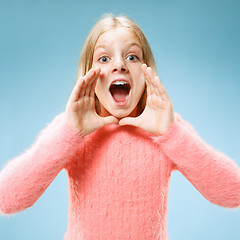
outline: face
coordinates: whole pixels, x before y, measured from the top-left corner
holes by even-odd
[[[143,63],[143,54],[141,45],[139,40],[132,31],[124,27],[119,27],[107,31],[100,36],[96,44],[94,51],[92,69],[101,68],[101,75],[97,82],[95,91],[100,103],[100,116],[107,116],[112,115],[120,119],[127,116],[136,117],[137,115],[137,106],[145,88],[145,81],[141,67]]]

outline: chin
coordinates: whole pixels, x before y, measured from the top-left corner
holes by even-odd
[[[127,117],[137,117],[137,114],[135,108],[134,110],[130,109],[131,110],[127,109],[121,109],[117,110],[108,112],[111,113],[109,114],[115,117],[120,120],[121,119]]]
[[[131,114],[127,113],[111,113],[109,114],[115,117],[120,120],[121,119],[129,116]]]

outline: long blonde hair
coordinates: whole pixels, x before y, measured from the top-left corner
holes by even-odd
[[[111,14],[106,14],[94,25],[87,38],[84,44],[80,58],[78,67],[77,80],[84,75],[91,69],[92,65],[94,50],[96,43],[100,36],[100,35],[109,30],[119,27],[125,27],[131,30],[138,38],[141,44],[142,49],[143,53],[143,60],[148,66],[152,68],[154,74],[157,74],[156,64],[149,44],[146,37],[142,31],[134,21],[129,18],[125,16],[115,16]],[[144,92],[139,102],[138,107],[138,112],[140,115],[145,106],[146,102],[146,87]],[[96,105],[96,109],[99,113],[99,101],[95,95]]]

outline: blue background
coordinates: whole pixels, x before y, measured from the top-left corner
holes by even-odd
[[[211,1],[207,0],[196,1],[192,0],[158,0],[138,1],[134,0],[108,1],[86,1],[56,0],[26,1],[0,0],[0,141],[0,168],[4,167],[8,160],[18,155],[31,146],[39,132],[59,113],[63,111],[75,81],[78,61],[83,43],[90,29],[103,13],[110,12],[127,15],[133,18],[142,28],[150,42],[158,67],[159,75],[173,102],[175,110],[191,123],[204,140],[215,148],[227,154],[240,165],[240,132],[239,128],[240,110],[240,43],[240,1],[228,0]],[[208,202],[178,171],[172,174],[169,198],[168,228],[170,240],[235,240],[240,239],[240,210],[225,209]],[[50,240],[62,239],[67,227],[67,211],[68,207],[67,178],[65,172],[61,172],[43,195],[33,207],[10,217],[0,217],[0,239]]]

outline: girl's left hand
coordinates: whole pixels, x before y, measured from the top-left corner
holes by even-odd
[[[142,128],[144,130],[154,134],[158,136],[163,134],[169,129],[170,125],[174,122],[174,118],[173,105],[170,98],[167,93],[165,89],[161,83],[159,77],[154,75],[152,69],[143,63],[142,68],[146,80],[147,90],[147,95],[146,106],[144,110],[141,115],[135,118],[129,117],[124,118],[120,120],[119,125],[131,125]]]

